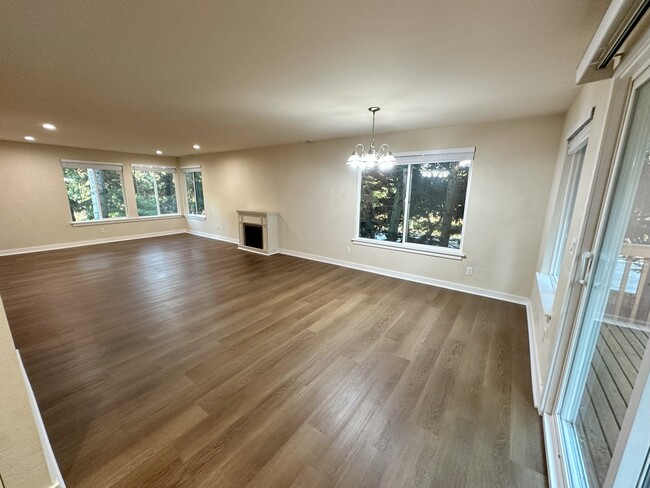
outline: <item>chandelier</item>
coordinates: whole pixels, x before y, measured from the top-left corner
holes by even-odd
[[[371,107],[368,109],[372,114],[373,119],[372,126],[372,136],[368,150],[363,144],[357,144],[346,164],[363,169],[371,169],[378,165],[380,170],[388,170],[395,166],[396,160],[392,153],[389,144],[381,144],[377,150],[375,146],[375,118],[376,114],[380,109],[380,107]]]

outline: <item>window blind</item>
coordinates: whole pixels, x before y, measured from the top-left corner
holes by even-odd
[[[101,162],[88,161],[70,160],[61,160],[62,166],[64,168],[88,168],[100,170],[106,170],[121,171],[123,166],[121,163]]]
[[[439,150],[433,150],[409,152],[397,153],[395,155],[398,164],[410,164],[433,163],[456,161],[474,160],[475,147],[466,147],[468,148],[463,148]]]
[[[182,167],[181,166],[180,171],[184,173],[193,172],[200,172],[201,170],[201,166],[199,165],[195,165],[197,166],[190,166]]]
[[[142,171],[150,171],[154,172],[159,171],[176,173],[176,167],[170,166],[151,165],[137,164],[130,165],[133,170]]]

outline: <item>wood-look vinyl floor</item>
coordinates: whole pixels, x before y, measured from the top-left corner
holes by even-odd
[[[20,350],[65,480],[70,488],[136,487],[546,487],[545,464],[540,419],[532,405],[525,310],[521,306],[282,255],[268,257],[237,251],[234,245],[186,235],[173,236],[0,258],[0,288],[15,341]]]

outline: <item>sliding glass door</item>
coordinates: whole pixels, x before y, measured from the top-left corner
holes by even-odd
[[[648,384],[650,325],[650,84],[646,82],[635,89],[622,158],[618,168],[606,222],[601,228],[599,251],[595,256],[585,255],[583,260],[582,279],[590,274],[573,357],[559,406],[558,417],[567,477],[573,486],[643,486],[637,483],[621,485],[619,472],[638,455],[638,465],[643,466],[649,449],[645,441],[631,443],[639,433],[633,431],[646,423],[650,415],[646,408]],[[650,439],[650,428],[644,435]]]

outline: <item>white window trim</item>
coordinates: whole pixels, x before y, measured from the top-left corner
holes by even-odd
[[[62,159],[60,161],[62,168],[80,168],[102,170],[119,171],[125,214],[126,216],[130,215],[130,209],[128,205],[126,194],[126,187],[124,177],[124,168],[122,163],[109,162]],[[85,221],[71,221],[72,226],[88,225],[94,223],[109,223],[114,220],[118,220],[121,221],[130,217],[116,218],[106,218],[100,217],[100,219],[89,220]],[[67,191],[67,185],[64,185],[66,192],[66,198],[68,198]],[[102,215],[101,206],[98,210],[100,215]]]
[[[356,245],[388,249],[417,254],[430,255],[449,259],[458,260],[466,259],[466,255],[460,250],[440,247],[438,250],[435,246],[431,246],[414,243],[400,243],[385,241],[381,241],[359,237],[351,239],[351,242]]]
[[[139,222],[149,220],[157,220],[176,219],[185,217],[182,214],[177,213],[173,214],[167,214],[152,216],[130,217],[106,219],[101,220],[83,221],[71,221],[70,224],[74,227],[80,227],[98,225],[111,224],[126,223]]]
[[[463,250],[465,239],[465,233],[467,225],[467,216],[470,198],[471,183],[474,165],[470,163],[469,170],[462,229],[461,231],[460,248],[456,249],[406,242],[402,243],[377,240],[359,237],[361,193],[362,169],[358,169],[356,212],[355,237],[351,239],[352,244],[399,251],[457,260],[461,260],[467,257]],[[394,153],[399,165],[409,165],[434,162],[444,162],[469,160],[473,163],[475,155],[475,147],[443,149]],[[408,212],[410,204],[410,186],[411,182],[409,177],[407,184],[405,199],[404,217],[405,223],[408,216]]]

